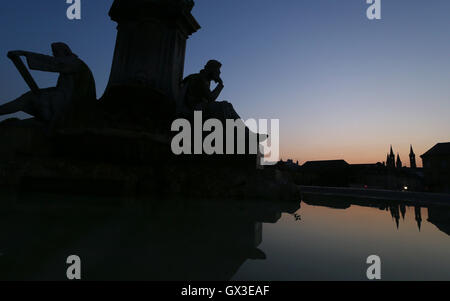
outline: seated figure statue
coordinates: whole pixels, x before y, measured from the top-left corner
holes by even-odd
[[[223,121],[227,119],[231,119],[235,120],[240,118],[230,103],[226,101],[222,101],[220,102],[216,101],[224,87],[223,82],[220,76],[221,72],[220,70],[222,65],[221,63],[215,60],[210,60],[203,69],[199,73],[190,75],[184,79],[182,83],[185,88],[184,103],[187,108],[192,111],[201,111],[209,118],[216,118]],[[211,91],[210,86],[212,81],[217,82],[217,87]]]
[[[184,92],[184,107],[187,108],[188,112],[184,112],[189,115],[196,111],[202,111],[202,112],[206,119],[217,119],[225,123],[227,119],[235,120],[236,124],[245,128],[246,141],[255,141],[255,139],[261,142],[267,139],[269,135],[255,133],[248,128],[229,102],[225,101],[216,101],[224,87],[223,81],[220,76],[222,63],[211,59],[199,73],[190,75],[184,79],[182,83]],[[212,81],[217,82],[217,87],[211,91],[210,86]]]
[[[68,45],[61,43],[52,43],[52,48],[53,56],[44,55],[25,51],[10,51],[7,56],[13,60],[23,55],[27,60],[28,65],[30,69],[51,72],[56,72],[60,74],[57,83],[56,87],[44,89],[36,89],[26,93],[18,98],[0,106],[0,115],[10,114],[22,111],[33,116],[39,121],[52,128],[72,125],[75,119],[79,118],[83,115],[84,105],[93,103],[96,99],[95,80],[88,66],[72,52]],[[28,73],[24,66],[25,71],[19,70],[22,72]]]

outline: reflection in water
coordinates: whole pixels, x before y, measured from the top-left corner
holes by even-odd
[[[352,205],[357,205],[359,206],[376,208],[389,211],[398,229],[400,225],[400,219],[405,220],[406,214],[406,206],[404,202],[381,200],[350,200],[327,196],[311,195],[305,195],[303,200],[306,204],[318,206],[324,206],[330,208],[335,208],[348,209]],[[422,220],[422,210],[421,206],[413,206],[414,208],[415,220],[419,231],[421,230]],[[444,221],[450,224],[450,213],[446,207],[439,207],[436,211],[447,216],[447,219],[439,219]],[[430,213],[430,208],[427,209]]]
[[[433,224],[441,231],[445,233],[450,236],[450,208],[435,207],[432,207],[428,208],[428,222],[429,222]]]
[[[284,212],[294,213],[299,209],[299,203],[289,204],[280,204],[263,202],[213,201],[164,201],[159,204],[144,202],[137,204],[124,206],[98,203],[100,201],[90,199],[98,205],[80,205],[81,200],[77,200],[78,206],[63,202],[59,199],[49,200],[32,198],[21,199],[14,207],[1,211],[0,252],[0,261],[2,265],[0,272],[0,279],[36,280],[66,279],[66,258],[70,255],[77,255],[81,257],[83,280],[229,280],[247,259],[263,260],[267,257],[262,250],[258,249],[263,237],[263,223],[276,223]]]
[[[378,254],[382,261],[382,280],[450,280],[450,237],[442,231],[442,225],[449,225],[450,215],[447,207],[439,207],[428,208],[409,203],[364,199],[351,199],[333,196],[304,195],[301,208],[296,214],[301,215],[301,221],[297,221],[290,215],[285,214],[275,225],[265,225],[264,238],[260,247],[267,255],[267,260],[258,262],[246,260],[232,280],[367,280],[366,273],[367,267],[366,260],[369,255]],[[439,219],[442,224],[433,219],[433,209],[445,215]],[[427,210],[430,210],[429,219],[427,219]]]
[[[450,217],[450,207],[422,207],[400,202],[360,199],[346,199],[330,196],[305,195],[300,210],[300,203],[285,203],[258,201],[223,201],[165,200],[160,202],[116,200],[95,198],[34,197],[8,198],[2,197],[0,212],[0,280],[66,280],[67,256],[76,254],[82,259],[82,280],[365,280],[366,265],[365,261],[368,255],[376,254],[381,256],[383,264],[383,280],[450,280]]]
[[[419,231],[420,231],[421,227],[422,219],[421,212],[421,208],[419,206],[415,206],[415,219],[417,223]]]

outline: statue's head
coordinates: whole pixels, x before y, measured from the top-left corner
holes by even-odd
[[[220,70],[222,65],[219,61],[215,60],[212,60],[208,61],[204,68],[205,71],[209,78],[210,79],[216,81],[218,81],[220,78],[221,70]]]
[[[58,43],[54,43],[51,45],[54,58],[55,57],[65,57],[72,56],[77,57],[71,50],[69,46],[67,44],[60,42],[56,42]]]

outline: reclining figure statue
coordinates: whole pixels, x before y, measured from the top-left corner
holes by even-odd
[[[82,112],[87,108],[86,106],[95,102],[96,98],[95,80],[88,66],[72,52],[68,45],[61,43],[52,43],[52,48],[53,56],[44,55],[25,51],[9,51],[8,56],[15,64],[31,89],[31,90],[18,98],[0,106],[0,115],[12,114],[21,111],[33,116],[39,121],[50,128],[72,126],[84,114],[89,112]],[[60,74],[56,87],[44,89],[39,89],[20,59],[20,56],[24,56],[27,60],[28,65],[30,69],[51,72],[56,72]]]

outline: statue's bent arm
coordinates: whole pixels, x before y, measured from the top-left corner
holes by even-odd
[[[206,82],[203,86],[204,91],[204,95],[208,96],[206,97],[208,101],[208,102],[212,102],[216,101],[220,94],[223,88],[223,85],[219,84],[213,91],[211,91],[208,84]]]

